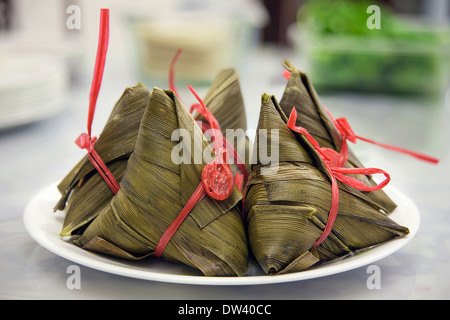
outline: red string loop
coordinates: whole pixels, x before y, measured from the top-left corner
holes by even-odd
[[[224,160],[225,155],[227,151],[224,147],[218,144],[216,135],[221,135],[220,130],[212,130],[215,156],[213,161],[203,167],[201,175],[201,181],[196,189],[188,201],[175,219],[163,234],[159,241],[153,254],[154,256],[159,257],[161,256],[172,237],[193,208],[197,204],[207,195],[216,200],[223,200],[229,197],[234,188],[233,181],[233,176],[230,167]],[[202,100],[191,86],[187,86],[199,102],[199,107],[201,111],[205,116],[211,127],[218,123],[217,121],[204,104]]]
[[[326,239],[331,232],[338,212],[339,198],[339,191],[337,181],[338,180],[361,191],[373,191],[381,189],[389,183],[390,177],[388,173],[380,169],[372,168],[344,168],[348,158],[348,149],[347,140],[356,143],[357,139],[371,143],[387,149],[407,154],[421,160],[437,164],[439,160],[424,154],[398,147],[386,144],[376,142],[370,139],[364,138],[355,134],[348,122],[345,118],[334,119],[328,109],[324,107],[330,118],[341,135],[341,149],[339,153],[332,149],[320,147],[319,143],[313,138],[305,128],[295,126],[297,115],[295,107],[291,111],[287,126],[292,130],[305,136],[318,153],[324,164],[331,178],[332,188],[332,200],[326,225],[321,236],[316,242],[314,246],[316,247]],[[368,186],[356,179],[345,174],[361,174],[365,175],[380,174],[384,175],[385,179],[376,186]],[[288,81],[291,75],[288,70],[284,70],[283,75]]]
[[[97,170],[113,193],[116,195],[120,188],[119,185],[111,172],[94,148],[95,143],[97,139],[96,137],[90,138],[87,133],[82,133],[75,142],[81,149],[86,149],[88,153],[88,157],[90,161],[93,165],[96,170]]]
[[[82,133],[75,142],[80,148],[87,150],[89,160],[105,181],[113,193],[116,194],[120,188],[119,185],[113,175],[99,155],[96,151],[94,147],[97,138],[91,136],[91,131],[93,119],[95,111],[96,103],[101,85],[106,58],[109,39],[109,9],[101,9],[100,16],[100,27],[97,53],[89,99],[89,108],[87,126],[87,133]]]
[[[247,183],[249,174],[246,167],[244,162],[233,146],[226,138],[221,135],[223,146],[228,153],[223,155],[225,156],[230,153],[234,160],[234,163],[239,167],[237,168],[241,171],[240,175],[236,174],[235,178],[235,185],[238,186],[239,190],[242,191],[243,183]],[[200,103],[193,103],[189,111],[192,113],[195,111],[197,112],[205,118],[209,124],[205,123],[202,123],[201,128],[204,133],[208,130],[212,129],[221,131],[219,123],[206,107]],[[182,51],[181,49],[178,49],[174,57],[171,62],[170,66],[169,75],[169,87],[176,95],[180,100],[180,98],[175,85],[175,69],[176,63]],[[196,97],[198,101],[202,101],[198,95]],[[194,95],[196,95],[193,90],[192,87],[189,86]],[[212,139],[216,139],[213,135]],[[240,179],[244,179],[242,183]],[[226,161],[225,157],[223,161]]]
[[[329,148],[320,147],[319,143],[313,138],[305,128],[295,126],[297,115],[295,107],[292,110],[288,120],[287,125],[292,131],[305,135],[308,140],[318,153],[324,164],[331,178],[332,186],[332,201],[326,225],[321,236],[316,242],[314,246],[316,247],[326,239],[331,232],[335,220],[338,212],[339,200],[339,191],[337,181],[344,183],[361,191],[374,191],[379,190],[386,186],[390,181],[390,175],[383,170],[375,168],[346,168],[344,167],[348,159],[348,152],[347,139],[355,143],[357,139],[370,142],[379,146],[411,155],[422,160],[437,163],[437,159],[404,149],[388,145],[378,143],[355,135],[351,127],[345,118],[334,119],[329,111],[325,108],[333,122],[341,134],[342,142],[341,149],[339,153]],[[385,179],[375,186],[368,186],[359,180],[346,175],[348,174],[358,174],[367,175],[380,174],[384,175]]]
[[[316,242],[314,246],[316,247],[326,239],[331,232],[339,209],[339,189],[337,184],[337,180],[362,191],[373,191],[381,189],[389,183],[390,177],[388,173],[380,169],[374,168],[344,168],[348,156],[342,154],[347,153],[349,149],[345,148],[341,149],[341,153],[338,153],[332,149],[320,147],[318,142],[313,138],[305,128],[295,126],[297,115],[296,109],[293,107],[287,125],[291,130],[306,136],[308,140],[318,153],[324,164],[330,176],[332,184],[332,201],[326,225],[321,236]],[[382,182],[375,186],[368,186],[362,182],[352,177],[345,175],[347,174],[362,174],[366,175],[377,174],[382,174],[386,177]],[[349,128],[347,132],[354,132]]]

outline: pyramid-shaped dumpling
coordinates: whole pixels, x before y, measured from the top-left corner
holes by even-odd
[[[115,105],[109,118],[95,145],[95,149],[111,171],[116,180],[120,182],[129,157],[134,149],[141,119],[150,99],[150,93],[144,85],[139,84],[134,87],[127,88]],[[99,211],[109,202],[114,195],[99,173],[95,169],[86,155],[68,174],[58,185],[61,197],[54,209],[67,211],[60,236],[68,236],[80,234],[89,223],[97,216]],[[238,76],[234,69],[224,69],[219,72],[205,97],[205,104],[220,124],[224,137],[227,129],[241,129],[246,132],[246,122],[244,104],[240,88]],[[244,164],[250,162],[245,160],[249,152],[248,136],[244,135],[236,135],[244,141],[236,141],[233,145]],[[234,172],[243,170],[235,165],[231,165]],[[200,114],[196,114],[195,118],[200,121],[205,120]]]
[[[204,162],[195,163],[195,152],[184,154],[183,162],[173,161],[173,149],[180,144],[189,149],[199,148],[203,151],[211,147],[193,117],[172,91],[154,88],[147,108],[142,119],[134,151],[130,157],[121,182],[119,191],[86,229],[75,243],[86,249],[102,252],[130,259],[137,259],[151,255],[154,251],[162,235],[178,215],[199,184]],[[175,233],[162,254],[162,258],[178,262],[199,270],[207,276],[244,276],[247,270],[247,242],[239,208],[242,193],[235,187],[227,200],[218,201],[206,196],[194,207]],[[183,130],[189,137],[183,136],[182,142],[172,140],[172,135],[175,130]]]
[[[298,115],[296,125],[305,128],[311,134],[321,147],[329,148],[339,152],[342,144],[342,138],[337,128],[321,103],[307,75],[294,67],[287,61],[285,61],[285,67],[291,73],[281,100],[280,101],[280,107],[286,115],[289,115],[293,107],[297,110]],[[388,214],[396,208],[396,204],[387,196],[383,190],[378,190],[365,194],[379,204]],[[364,167],[349,147],[348,159],[346,167],[351,168],[360,168]],[[355,177],[367,185],[375,186],[376,184],[370,176],[362,175],[356,175]]]
[[[139,125],[150,98],[150,93],[142,83],[132,87],[126,88],[122,95],[115,105],[95,145],[95,149],[108,167],[119,183],[127,164],[127,161],[135,146]],[[86,155],[78,163],[63,179],[58,186],[61,196],[54,209],[67,211],[60,236],[69,236],[81,232],[83,228],[95,218],[100,210],[109,202],[114,194],[91,163]]]
[[[245,197],[245,215],[248,228],[249,244],[257,260],[266,273],[271,274],[294,272],[303,270],[322,261],[328,261],[345,255],[360,249],[367,248],[409,233],[408,228],[399,225],[382,212],[383,207],[366,194],[339,182],[339,210],[332,231],[324,241],[315,246],[325,227],[331,203],[331,179],[321,158],[305,136],[292,132],[287,125],[288,120],[274,96],[263,94],[262,103],[257,131],[257,140],[260,132],[265,132],[267,136],[268,150],[279,150],[278,170],[265,172],[261,170],[269,165],[261,161],[259,143],[256,144],[257,162],[252,168]],[[272,145],[278,143],[277,149]]]

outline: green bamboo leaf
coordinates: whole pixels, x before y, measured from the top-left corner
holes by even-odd
[[[86,249],[134,259],[142,258],[152,254],[163,233],[174,220],[199,184],[201,173],[205,163],[195,163],[194,152],[190,152],[186,157],[191,162],[176,164],[167,160],[167,154],[177,143],[187,148],[195,146],[211,152],[211,147],[190,113],[181,103],[172,91],[154,88],[147,108],[142,120],[134,151],[130,157],[121,182],[119,191],[74,243]],[[227,201],[218,201],[206,196],[193,209],[171,239],[162,256],[165,259],[178,262],[199,270],[207,276],[244,276],[247,270],[247,241],[239,209],[239,205],[242,195],[236,187]],[[187,130],[190,138],[180,142],[171,140],[172,132],[178,129]]]
[[[249,139],[246,133],[247,129],[247,123],[246,112],[238,74],[233,68],[227,68],[219,71],[210,88],[205,96],[204,101],[206,106],[214,116],[221,128],[223,136],[226,138],[229,132],[231,136],[230,143],[238,153],[245,164],[248,172],[251,170],[250,161],[250,144]],[[200,115],[195,115],[195,120],[205,121],[204,117]],[[235,165],[231,165],[233,174],[239,170]]]
[[[109,118],[95,145],[95,149],[111,171],[119,183],[127,164],[128,159],[135,148],[137,135],[144,111],[147,107],[150,97],[150,93],[144,85],[140,84],[134,87],[127,88],[115,105]],[[89,161],[86,155],[81,160],[57,186],[62,196],[53,210],[66,210],[66,215],[60,236],[67,236],[81,234],[88,224],[97,217],[99,211],[111,201],[113,194]],[[224,136],[227,129],[241,129],[245,133],[247,128],[246,123],[244,103],[241,92],[238,76],[234,69],[224,69],[218,73],[205,98],[205,104],[220,123]],[[249,164],[249,147],[248,136],[239,134],[235,140],[230,141],[250,170]],[[164,158],[166,167],[171,165],[171,149],[167,149],[159,155]],[[157,142],[153,141],[151,146],[145,145],[145,140],[140,144],[141,148],[155,148]],[[163,131],[167,119],[161,119],[159,124]],[[232,168],[233,174],[239,170],[233,163]],[[197,114],[196,119],[205,120]],[[209,218],[198,218],[203,220]]]
[[[341,136],[320,101],[318,96],[311,83],[307,74],[295,68],[286,60],[284,64],[287,70],[290,71],[290,77],[287,84],[280,103],[281,108],[286,115],[289,115],[294,106],[298,114],[296,125],[304,128],[318,141],[320,146],[333,149],[339,152],[341,148]],[[396,208],[396,204],[387,196],[383,190],[379,190],[365,194],[382,206],[387,213],[389,213]],[[346,167],[353,168],[363,168],[363,165],[349,147],[349,158]],[[375,186],[376,184],[371,176],[361,175],[352,175],[357,179],[368,185]]]
[[[292,132],[287,126],[287,118],[275,97],[267,94],[263,94],[257,134],[262,130],[269,133],[276,129],[279,133],[279,166],[276,174],[267,174],[261,170],[270,165],[262,163],[258,153],[257,163],[253,166],[246,192],[245,207],[248,230],[249,244],[257,260],[267,274],[277,274],[301,271],[319,263],[332,260],[363,249],[406,235],[410,232],[406,227],[398,225],[383,212],[384,207],[369,195],[339,182],[339,211],[331,234],[315,249],[314,244],[321,235],[326,223],[331,203],[331,182],[329,174],[316,151],[304,136]],[[270,138],[267,143],[273,143]]]
[[[139,84],[133,87],[126,88],[122,95],[115,105],[95,145],[95,149],[111,171],[119,183],[126,166],[127,160],[134,148],[141,119],[149,101],[150,93],[143,84]],[[78,163],[62,180],[58,186],[61,197],[53,210],[66,210],[66,215],[60,236],[68,236],[81,233],[85,226],[92,221],[103,207],[109,203],[113,194],[91,163],[86,155]]]

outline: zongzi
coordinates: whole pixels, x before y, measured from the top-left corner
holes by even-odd
[[[370,247],[409,234],[408,228],[399,225],[383,213],[384,206],[370,197],[367,192],[362,192],[340,181],[333,181],[334,177],[325,161],[317,142],[314,146],[303,132],[295,127],[295,120],[292,116],[288,119],[274,96],[263,93],[257,132],[264,131],[269,137],[276,133],[277,139],[266,139],[269,151],[275,149],[271,144],[278,143],[279,158],[277,174],[262,171],[267,165],[260,158],[258,143],[256,150],[257,162],[253,165],[245,194],[245,215],[250,246],[258,262],[267,274],[277,274],[301,271],[320,262],[333,260],[361,249]],[[329,234],[319,242],[327,228],[331,212],[330,208],[337,205],[334,198],[338,190],[338,209]]]
[[[115,105],[111,114],[103,130],[95,144],[95,148],[110,170],[115,178],[120,182],[129,157],[134,149],[140,122],[150,99],[150,93],[143,84],[139,84],[134,87],[127,88]],[[114,194],[90,162],[86,155],[69,173],[59,184],[58,188],[62,195],[54,210],[66,210],[66,217],[62,228],[61,236],[80,234],[84,229],[98,214],[99,210],[109,203]],[[237,73],[234,69],[223,69],[217,75],[205,97],[205,104],[220,125],[224,137],[228,136],[231,144],[228,150],[237,152],[237,158],[230,156],[233,174],[242,173],[244,181],[239,186],[246,182],[248,175],[249,142],[246,132],[246,122],[244,105]],[[199,113],[195,115],[195,119],[202,122],[202,128],[207,128],[204,117]]]
[[[287,60],[283,63],[290,74],[289,79],[282,97],[279,103],[285,115],[289,115],[293,106],[299,115],[296,121],[296,125],[304,128],[311,134],[321,147],[330,148],[340,153],[342,147],[347,142],[343,140],[343,136],[339,131],[330,115],[321,103],[317,94],[315,91],[307,74],[295,68]],[[367,192],[366,196],[377,202],[388,214],[398,206],[387,196],[383,190],[375,190],[377,191]],[[350,148],[348,148],[348,160],[345,165],[347,168],[360,168],[364,167],[360,161]],[[371,176],[358,174],[354,176],[365,184],[375,186],[376,184]]]
[[[133,87],[127,88],[115,105],[103,130],[95,144],[95,149],[106,164],[115,178],[119,183],[127,164],[127,161],[135,146],[139,125],[150,98],[150,93],[142,83]],[[66,210],[66,215],[60,236],[68,236],[80,233],[98,214],[105,205],[109,203],[114,194],[91,163],[86,154],[58,185],[61,196],[54,210]]]
[[[193,146],[200,149],[203,154],[212,153],[211,147],[203,133],[188,110],[178,99],[172,91],[154,88],[147,108],[142,119],[134,150],[128,161],[118,192],[107,206],[103,208],[96,218],[74,243],[86,249],[130,259],[139,259],[153,254],[162,236],[178,215],[200,184],[202,171],[206,164],[194,161],[195,151],[181,155],[186,161],[172,161],[173,151],[177,144],[181,144],[183,152]],[[234,186],[229,197],[220,202],[206,195],[194,206],[171,238],[161,256],[165,259],[178,262],[199,270],[206,276],[244,276],[247,270],[247,242],[239,206],[243,194]],[[189,133],[190,139],[184,139],[180,142],[172,141],[172,133],[177,130],[183,130]]]

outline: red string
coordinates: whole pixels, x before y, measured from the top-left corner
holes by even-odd
[[[244,162],[237,151],[236,150],[233,146],[226,138],[222,136],[224,147],[227,152],[233,156],[234,163],[235,163],[240,171],[239,176],[237,171],[235,177],[238,177],[238,179],[242,179],[244,182],[248,182],[248,177],[249,175],[246,167]],[[206,123],[201,123],[201,128],[203,132],[205,132],[210,129],[210,126]],[[236,185],[242,193],[242,181],[240,180],[236,180]]]
[[[334,119],[328,109],[324,107],[329,116],[341,135],[341,149],[339,153],[332,149],[320,147],[319,143],[312,137],[306,129],[295,126],[297,115],[295,107],[292,110],[287,124],[290,129],[298,133],[305,135],[307,139],[316,150],[323,162],[331,178],[332,186],[332,199],[327,222],[322,234],[316,242],[315,247],[321,244],[328,236],[331,232],[338,212],[339,200],[339,189],[337,183],[338,180],[359,190],[364,191],[373,191],[381,189],[389,183],[390,177],[388,173],[380,169],[372,168],[343,168],[348,159],[348,150],[347,139],[355,144],[357,139],[364,141],[395,151],[410,155],[419,159],[433,163],[439,163],[438,159],[416,152],[394,146],[376,142],[372,140],[355,135],[351,127],[345,118]],[[383,174],[386,178],[376,186],[368,186],[356,179],[345,175],[347,174],[362,174],[366,175],[379,174]],[[290,72],[286,69],[282,75],[289,80],[290,76]]]
[[[331,178],[332,186],[332,198],[331,205],[326,225],[321,236],[316,242],[314,246],[316,247],[326,239],[331,232],[338,212],[339,202],[339,189],[337,183],[338,180],[361,191],[373,191],[381,189],[389,183],[390,177],[388,173],[380,169],[374,168],[344,168],[345,163],[341,163],[343,158],[340,154],[333,150],[328,148],[320,147],[318,142],[313,138],[305,128],[295,126],[297,115],[295,108],[293,108],[290,115],[287,125],[291,130],[306,136],[307,139],[316,150],[323,162]],[[345,175],[346,174],[362,174],[366,175],[377,174],[382,174],[386,177],[381,183],[375,186],[368,186],[356,179]]]
[[[324,106],[324,108],[333,122],[343,138],[344,143],[347,139],[355,144],[357,139],[382,147],[391,150],[409,155],[414,157],[423,161],[430,162],[435,164],[439,163],[439,159],[414,151],[409,150],[395,146],[377,142],[373,140],[356,135],[354,133],[352,129],[346,119],[342,117],[340,118],[334,119],[329,110]]]
[[[339,196],[339,191],[336,179],[361,191],[373,191],[381,189],[389,183],[390,177],[388,173],[383,170],[375,168],[344,168],[348,158],[348,151],[347,140],[354,142],[358,139],[370,142],[382,147],[392,150],[408,154],[420,159],[434,163],[438,163],[437,159],[414,152],[402,148],[394,147],[389,145],[377,143],[371,140],[359,137],[355,134],[345,118],[334,119],[329,111],[325,108],[341,135],[342,141],[341,151],[338,153],[334,150],[328,148],[320,147],[319,143],[311,136],[307,130],[301,127],[295,127],[297,116],[295,106],[291,112],[287,125],[292,131],[305,135],[307,139],[316,150],[323,162],[331,178],[332,184],[332,202],[325,229],[320,237],[314,246],[317,246],[326,239],[331,231],[338,212]],[[382,174],[386,177],[382,182],[375,186],[368,186],[358,180],[345,174],[361,174],[365,175]]]
[[[190,109],[191,114],[192,113],[195,111],[196,111],[201,115],[206,118],[208,115],[209,110],[207,109],[205,110],[201,104],[193,104]],[[214,122],[212,122],[210,127],[208,127],[208,129],[212,129],[221,130],[220,126],[217,120],[215,118],[211,120]]]
[[[120,188],[112,173],[95,150],[94,145],[96,141],[96,137],[90,138],[86,133],[82,133],[75,142],[79,147],[88,151],[88,157],[90,161],[105,181],[113,193],[116,195]]]
[[[93,166],[98,171],[114,194],[117,193],[120,187],[113,175],[94,148],[97,138],[91,136],[91,131],[97,98],[101,85],[106,58],[109,39],[109,9],[101,9],[100,16],[100,27],[97,53],[89,99],[89,108],[87,126],[87,133],[82,133],[75,142],[80,148],[87,150],[89,159]]]
[[[215,157],[213,161],[202,168],[201,181],[188,201],[175,219],[165,231],[159,241],[153,254],[155,257],[160,257],[173,236],[195,205],[201,201],[205,195],[217,200],[223,200],[229,197],[233,189],[233,177],[229,165],[224,162],[225,149],[217,143],[216,134],[221,134],[220,130],[213,130],[213,138]],[[213,115],[209,112],[201,99],[192,87],[188,86],[191,91],[199,102],[206,119],[212,127],[217,123]]]
[[[356,139],[357,139],[391,150],[402,153],[407,154],[421,160],[436,164],[440,161],[438,159],[421,153],[409,150],[395,146],[377,142],[373,140],[356,135],[354,133],[352,129],[346,119],[342,117],[340,118],[334,119],[329,110],[324,106],[323,106],[325,110],[340,133],[342,138],[342,147],[344,150],[341,149],[341,155],[342,159],[348,157],[348,151],[346,143],[346,139],[356,144]],[[284,70],[283,75],[288,81],[291,73],[288,70]]]
[[[235,179],[234,177],[235,184],[240,192],[242,192],[243,188],[244,176],[242,173],[238,172],[235,173]]]
[[[159,257],[161,256],[165,248],[176,231],[195,205],[206,195],[205,191],[202,184],[200,183],[189,200],[180,212],[176,219],[172,223],[166,230],[163,234],[159,241],[153,254],[154,256]]]
[[[217,130],[221,131],[220,126],[218,122],[215,118],[205,106],[199,103],[193,103],[190,109],[191,114],[196,111],[206,119],[210,124],[210,125],[203,123],[202,124],[201,128],[203,132],[210,129]],[[242,174],[244,182],[248,182],[248,177],[249,175],[246,167],[242,159],[233,146],[226,138],[221,135],[225,150],[233,156],[234,162],[238,167]],[[169,88],[175,93],[177,97],[181,100],[177,91],[175,84],[175,67],[179,57],[183,49],[178,49],[173,58],[170,65],[169,76]],[[242,190],[242,184],[240,180],[236,180],[235,183],[238,187],[241,192]],[[202,101],[197,95],[196,97],[198,101]],[[241,178],[240,174],[235,176],[239,179]],[[196,95],[193,91],[192,87],[190,87],[191,91]]]
[[[169,72],[169,88],[175,93],[178,98],[180,98],[178,94],[177,90],[175,86],[175,75],[174,77],[175,71],[175,66],[178,59],[180,55],[182,50],[180,49],[178,49],[172,61],[171,62]]]
[[[190,85],[188,85],[188,87],[192,93],[196,98],[199,102],[201,104],[194,104],[193,107],[196,106],[196,108],[201,110],[201,114],[205,117],[211,128],[212,133],[212,137],[211,139],[214,145],[214,148],[216,152],[222,147],[218,145],[217,137],[218,135],[222,136],[221,130],[217,121],[210,111],[208,110],[200,97]],[[222,137],[222,141],[223,141],[223,137]]]
[[[109,9],[101,9],[100,16],[100,26],[98,44],[94,73],[93,79],[91,85],[89,107],[88,121],[87,128],[89,137],[91,137],[91,130],[96,103],[102,80],[108,46],[109,38]]]

